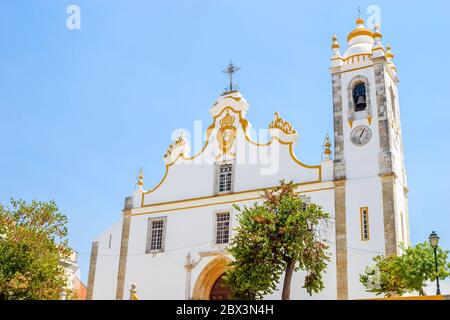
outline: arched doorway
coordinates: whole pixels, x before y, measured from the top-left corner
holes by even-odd
[[[229,298],[227,292],[228,289],[222,285],[223,281],[222,277],[225,271],[228,267],[228,265],[231,261],[228,257],[222,256],[218,256],[209,262],[204,268],[201,272],[196,280],[192,296],[193,300],[201,300],[218,299],[223,296],[226,297],[225,299]]]
[[[230,300],[232,296],[232,291],[231,287],[226,284],[223,279],[224,274],[222,274],[216,281],[213,286],[210,293],[210,300]]]

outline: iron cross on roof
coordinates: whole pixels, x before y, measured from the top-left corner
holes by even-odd
[[[233,85],[233,80],[232,82],[233,73],[237,72],[241,68],[236,65],[231,62],[233,61],[230,61],[230,62],[226,69],[222,71],[224,72],[222,73],[227,73],[229,77],[229,88],[226,89],[226,91],[232,92],[238,88],[237,85],[234,88]]]

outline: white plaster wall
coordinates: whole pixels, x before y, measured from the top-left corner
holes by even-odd
[[[250,154],[260,154],[260,158],[267,154],[267,164],[237,163],[235,173],[236,178],[235,185],[237,192],[257,188],[274,186],[278,185],[281,179],[292,180],[298,183],[302,183],[319,180],[319,169],[314,169],[306,168],[293,161],[289,149],[289,145],[280,144],[278,140],[274,140],[269,147],[258,147],[247,142]]]
[[[184,299],[185,295],[186,271],[184,267],[186,255],[190,252],[194,260],[200,259],[198,253],[218,249],[213,243],[214,233],[215,213],[226,210],[230,211],[232,219],[232,228],[236,227],[236,212],[230,203],[199,208],[173,211],[165,213],[136,215],[132,217],[131,223],[125,289],[130,288],[132,282],[137,285],[138,294],[141,299]],[[302,287],[303,279],[300,274],[294,276],[292,288],[292,299],[299,299],[321,298],[330,299],[336,299],[336,282],[335,261],[333,256],[325,275],[326,288],[323,293],[310,297]],[[145,250],[148,219],[162,217],[167,218],[165,245],[165,251],[157,254],[145,254]],[[305,193],[315,203],[322,205],[324,210],[330,212],[332,219],[323,235],[330,243],[330,252],[334,253],[335,234],[334,229],[334,190],[329,190]],[[192,270],[191,281],[191,294],[198,276],[206,264],[215,257],[206,257]],[[280,291],[266,298],[279,299]],[[241,202],[240,205],[252,205],[254,201]]]
[[[346,218],[347,228],[348,288],[349,299],[368,297],[373,297],[373,294],[367,293],[362,285],[359,281],[359,275],[363,273],[366,266],[373,264],[372,257],[378,254],[383,254],[385,249],[384,242],[384,228],[383,211],[382,194],[380,178],[378,176],[364,179],[347,181],[346,188]],[[361,230],[360,207],[369,207],[369,240],[365,241],[361,240]]]
[[[131,283],[136,283],[139,296],[143,299],[184,299],[186,274],[184,266],[186,256],[190,251],[193,259],[198,259],[198,251],[210,251],[214,248],[212,244],[214,227],[214,213],[218,210],[229,210],[233,218],[232,204],[183,210],[167,213],[133,216],[131,222],[129,249],[127,264],[127,272],[125,282],[125,288],[130,287]],[[145,254],[148,218],[166,217],[167,221],[166,228],[165,248],[164,252],[153,254]],[[200,270],[198,265],[193,274]]]
[[[407,234],[409,229],[407,215],[407,200],[405,196],[403,185],[397,180],[394,187],[395,191],[396,203],[396,221],[397,237],[397,241],[399,244],[402,243],[408,246],[408,239]]]
[[[359,275],[363,273],[366,266],[373,264],[372,257],[378,254],[384,253],[384,233],[383,210],[381,182],[379,175],[379,150],[378,109],[376,96],[375,77],[373,68],[367,68],[351,72],[343,73],[343,84],[344,148],[347,181],[346,185],[346,219],[347,227],[348,295],[349,299],[368,297],[373,297],[373,294],[366,292],[364,287],[359,281]],[[369,90],[372,113],[372,121],[370,126],[367,119],[354,120],[352,127],[346,122],[349,103],[348,98],[348,85],[354,77],[361,75],[367,77],[370,86]],[[372,132],[372,137],[369,143],[363,146],[356,146],[349,140],[352,129],[360,125],[368,126]],[[362,241],[361,236],[360,207],[369,207],[369,241]]]
[[[106,230],[98,237],[93,241],[98,241],[98,250],[93,295],[93,300],[104,300],[115,299],[116,295],[117,279],[117,274],[119,262],[120,248],[121,243],[122,221],[119,221]],[[108,248],[110,235],[112,235],[111,244],[111,249]]]

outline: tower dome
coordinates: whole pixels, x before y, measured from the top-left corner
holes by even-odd
[[[362,18],[358,18],[356,21],[356,28],[349,33],[347,37],[348,48],[345,52],[343,57],[344,59],[355,55],[362,54],[371,54],[372,52],[374,41],[374,32],[366,27]]]

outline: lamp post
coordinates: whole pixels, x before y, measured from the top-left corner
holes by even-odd
[[[434,230],[430,235],[429,238],[429,242],[434,251],[435,264],[436,276],[436,282],[437,288],[436,295],[440,295],[441,294],[440,289],[438,273],[437,251],[439,241],[439,237]]]

